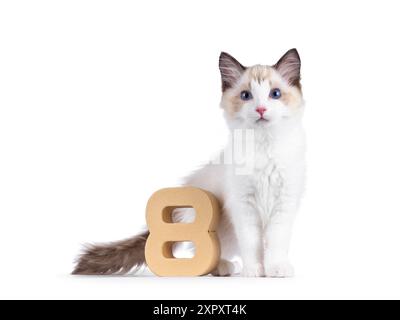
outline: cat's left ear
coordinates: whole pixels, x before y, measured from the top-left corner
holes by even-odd
[[[298,51],[295,49],[291,49],[273,66],[290,85],[295,86],[300,88],[301,87],[300,83],[301,77],[300,71],[301,67],[301,60]]]

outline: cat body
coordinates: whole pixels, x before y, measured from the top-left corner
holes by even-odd
[[[254,158],[247,161],[256,163],[252,174],[237,175],[237,171],[244,167],[243,162],[239,165],[231,164],[220,165],[210,164],[196,172],[185,180],[185,185],[197,187],[210,191],[218,197],[223,209],[223,217],[218,230],[218,235],[221,243],[222,255],[222,262],[214,274],[223,275],[233,274],[237,270],[231,262],[236,256],[240,256],[242,261],[242,274],[248,276],[260,276],[264,275],[282,277],[293,275],[293,270],[287,257],[292,226],[304,188],[305,158],[304,160],[305,142],[304,131],[300,123],[293,123],[293,129],[274,134],[262,132],[255,133],[255,147]],[[182,221],[186,217],[190,220],[193,213],[187,210],[183,215]]]
[[[304,107],[300,83],[300,59],[296,49],[288,51],[273,67],[257,65],[249,68],[243,66],[229,54],[222,53],[219,60],[222,82],[222,97],[221,104],[231,135],[229,142],[217,161],[212,162],[185,179],[184,185],[198,187],[212,192],[219,200],[222,206],[222,217],[217,231],[221,246],[221,260],[213,275],[226,276],[240,273],[244,276],[253,277],[265,276],[274,277],[292,277],[294,272],[288,258],[288,254],[293,224],[304,189],[305,171],[305,136],[301,121]],[[83,274],[125,272],[133,267],[143,264],[145,259],[137,252],[143,250],[147,233],[117,243],[88,247],[85,253],[81,256],[74,273]],[[192,219],[194,212],[190,209],[181,209],[177,216],[178,221]],[[113,266],[103,259],[105,255],[114,256]],[[133,251],[131,246],[135,246],[136,256],[130,260],[125,257]],[[126,264],[118,265],[118,259],[124,260]],[[239,264],[234,263],[239,256]]]

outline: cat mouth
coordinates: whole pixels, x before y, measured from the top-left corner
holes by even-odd
[[[271,120],[267,119],[266,119],[262,117],[263,118],[258,118],[260,119],[256,120],[256,123],[267,123]]]

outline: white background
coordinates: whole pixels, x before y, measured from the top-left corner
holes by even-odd
[[[0,298],[261,298],[400,298],[400,206],[399,95],[400,59],[398,1],[197,1],[1,1],[0,9]],[[225,141],[227,131],[219,108],[220,90],[218,55],[224,49],[245,64],[272,64],[291,47],[296,47],[302,56],[304,93],[307,101],[305,124],[308,136],[308,177],[307,192],[297,221],[291,254],[298,275],[293,279],[189,278],[172,279],[149,277],[74,277],[69,275],[82,243],[115,240],[133,235],[144,225],[144,211],[147,199],[157,189],[176,185],[182,177],[213,155]]]

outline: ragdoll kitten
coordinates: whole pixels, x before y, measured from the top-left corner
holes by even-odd
[[[221,53],[219,63],[222,81],[222,95],[221,106],[232,135],[237,137],[231,140],[222,154],[228,154],[237,144],[253,150],[244,155],[241,163],[230,161],[209,164],[187,178],[184,185],[197,187],[210,191],[218,197],[223,209],[221,221],[217,232],[221,243],[221,259],[213,275],[228,276],[236,272],[233,257],[239,256],[241,260],[240,266],[241,275],[249,277],[293,277],[294,271],[288,259],[288,252],[293,222],[304,187],[305,159],[305,138],[302,125],[303,101],[300,80],[300,58],[296,49],[289,50],[274,66],[257,65],[250,67],[245,67],[227,53]],[[148,231],[129,239],[105,245],[88,246],[79,259],[74,274],[100,274],[125,273],[136,267],[145,264],[144,249]],[[193,209],[179,209],[178,221],[189,219]],[[250,140],[246,134],[237,135],[240,130],[250,134]]]

